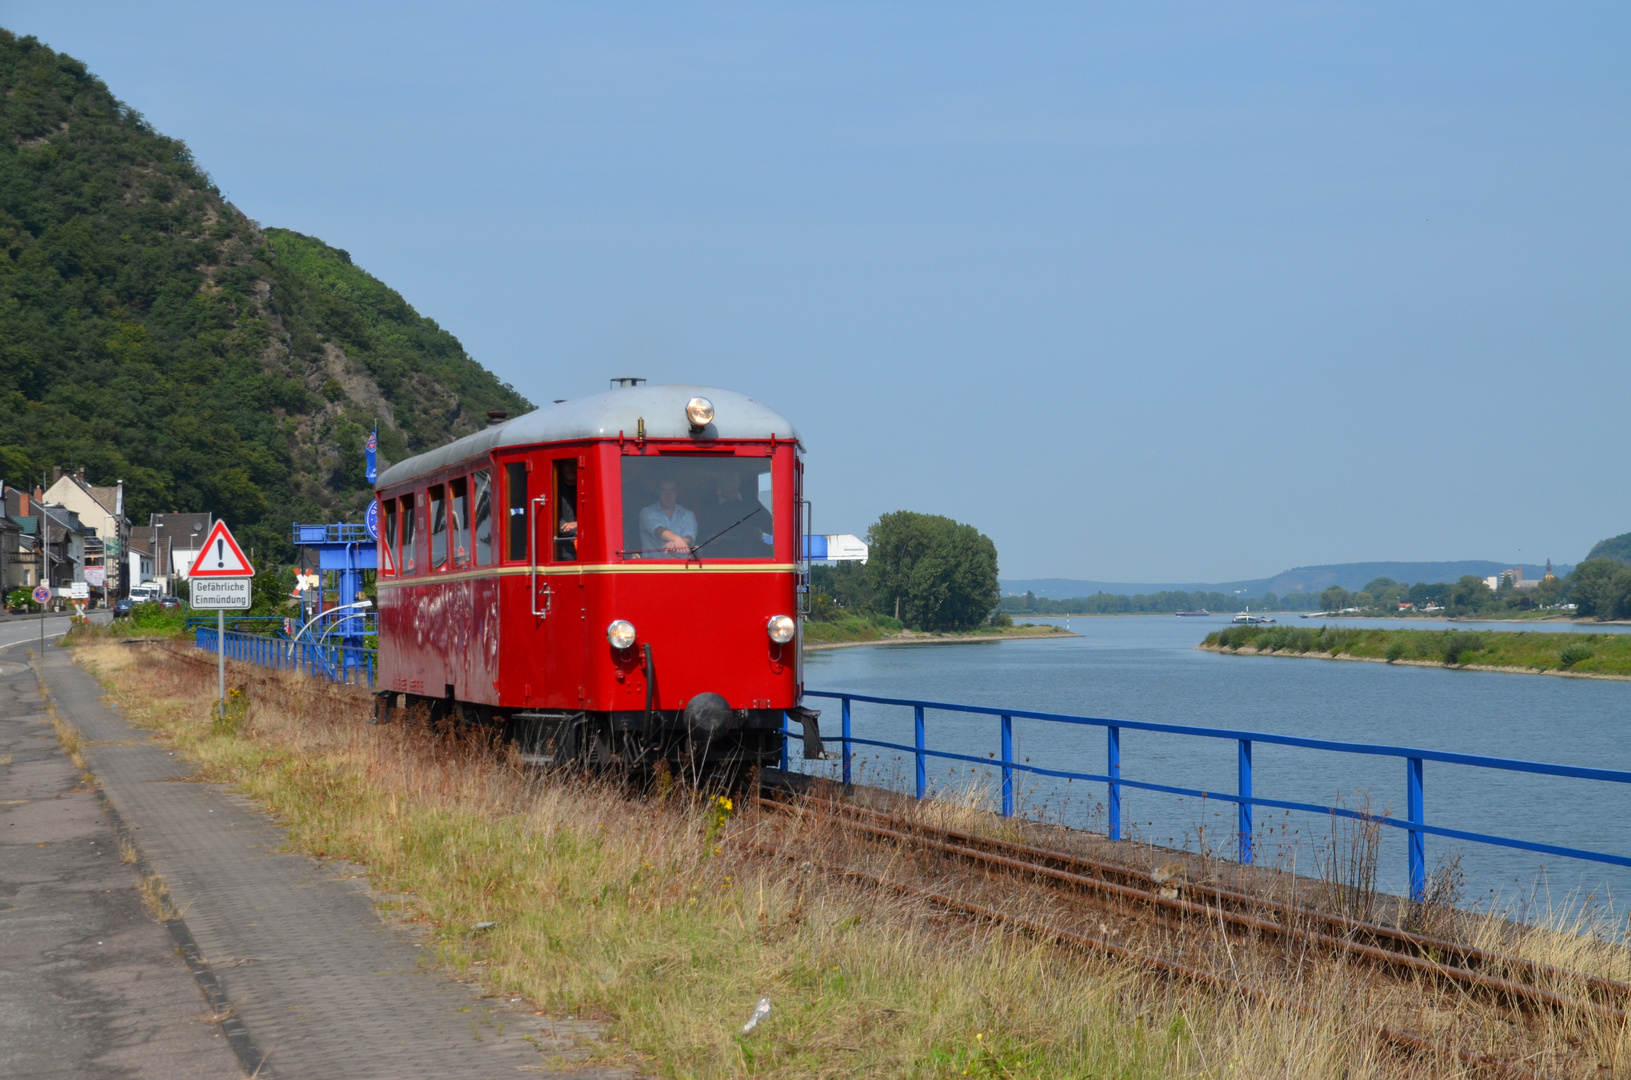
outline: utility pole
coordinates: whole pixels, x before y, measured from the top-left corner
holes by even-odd
[[[48,590],[52,592],[50,569],[49,534],[49,520],[44,504],[42,487],[42,495],[38,507],[39,526],[38,531],[41,550],[41,564],[44,584]],[[49,598],[42,606],[39,625],[40,637],[39,655],[42,671],[45,660],[45,622],[50,602]]]

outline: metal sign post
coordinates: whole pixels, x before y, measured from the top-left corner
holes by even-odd
[[[32,597],[35,602],[41,605],[41,612],[39,624],[40,634],[40,656],[43,664],[45,644],[45,619],[51,594],[50,587],[42,584],[35,587],[32,593]]]
[[[216,608],[218,614],[217,637],[218,669],[218,716],[225,716],[226,703],[225,666],[225,610],[244,610],[251,606],[252,592],[250,581],[256,570],[244,555],[224,522],[217,521],[204,543],[188,574],[192,609]]]

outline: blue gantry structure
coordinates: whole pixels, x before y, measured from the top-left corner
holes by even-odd
[[[374,608],[364,602],[364,572],[378,570],[377,543],[368,524],[293,524],[293,543],[316,553],[318,572],[335,574],[335,604],[325,605],[323,588],[317,588],[313,602],[299,620],[245,616],[229,618],[230,629],[220,647],[228,658],[278,668],[299,670],[336,681],[374,683],[377,666],[377,651],[367,646],[368,638],[378,632]],[[189,619],[198,647],[217,650],[217,628],[211,621]]]

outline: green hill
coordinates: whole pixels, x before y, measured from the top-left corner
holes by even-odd
[[[1631,532],[1598,542],[1587,555],[1587,559],[1606,558],[1615,560],[1622,563],[1631,564]]]
[[[481,427],[488,409],[526,410],[529,403],[467,356],[457,339],[414,311],[400,295],[352,264],[348,253],[292,231],[262,228],[228,203],[182,143],[157,133],[77,61],[0,29],[0,416],[0,480],[31,485],[54,465],[84,468],[96,484],[124,479],[131,519],[172,508],[213,510],[262,552],[289,556],[289,522],[355,517],[368,498],[362,455],[363,434],[378,418],[382,461],[397,460]]]

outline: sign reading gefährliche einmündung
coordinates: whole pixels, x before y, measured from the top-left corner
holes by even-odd
[[[222,610],[245,610],[252,606],[251,578],[192,578],[189,582],[191,592],[190,605],[193,609]]]

